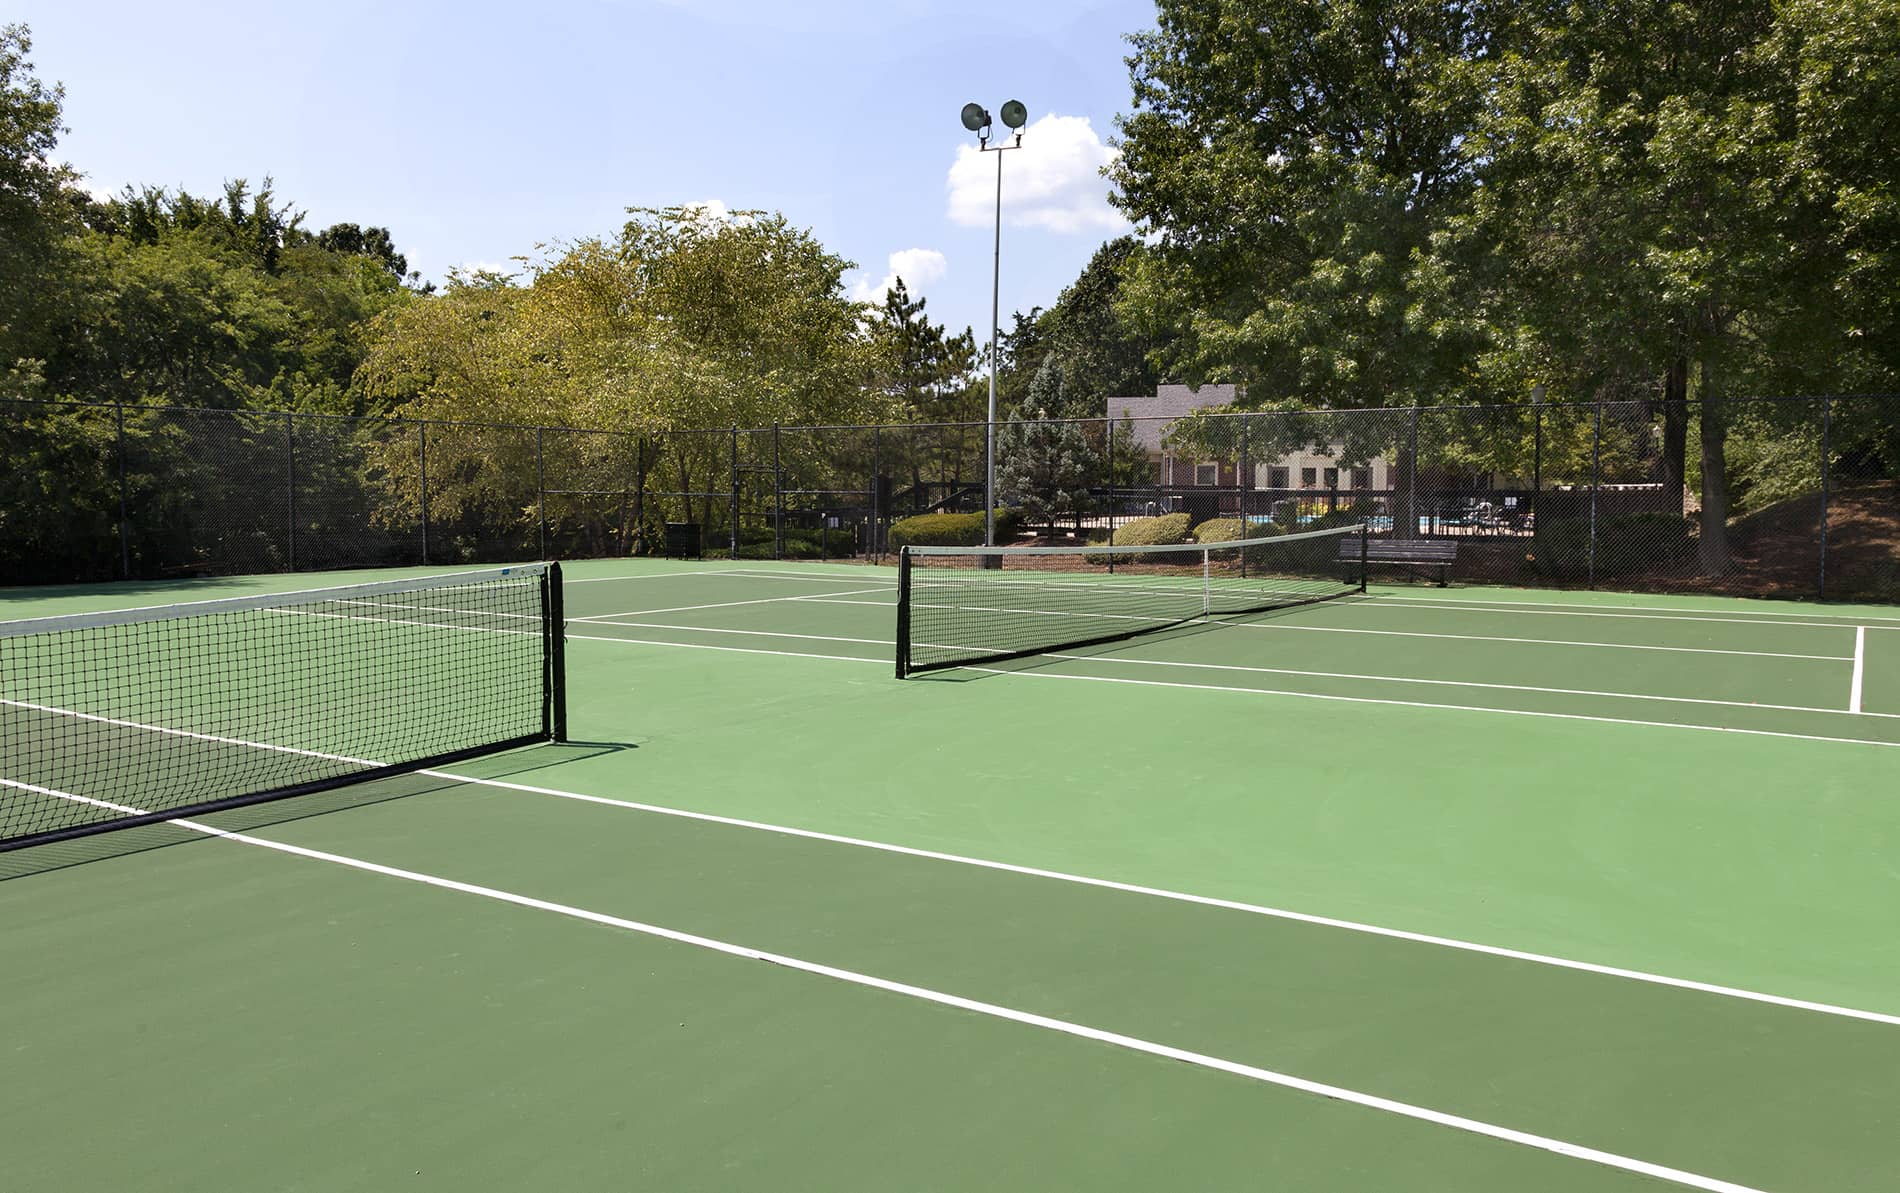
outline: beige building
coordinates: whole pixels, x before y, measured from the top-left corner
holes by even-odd
[[[1209,384],[1196,389],[1180,384],[1162,384],[1153,396],[1109,397],[1105,414],[1116,425],[1132,419],[1136,442],[1146,450],[1155,467],[1155,482],[1163,485],[1241,487],[1235,475],[1236,462],[1177,458],[1164,442],[1172,421],[1194,413],[1231,406],[1238,390],[1234,384]],[[1248,460],[1252,489],[1287,490],[1378,490],[1392,487],[1391,464],[1380,456],[1348,466],[1341,464],[1339,444],[1328,450],[1300,450],[1274,460]]]

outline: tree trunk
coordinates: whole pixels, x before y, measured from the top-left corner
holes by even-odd
[[[1688,418],[1687,399],[1688,365],[1686,358],[1679,355],[1672,359],[1666,372],[1663,410],[1662,481],[1679,503],[1685,495]]]
[[[1703,363],[1700,399],[1700,462],[1702,493],[1699,532],[1699,561],[1704,575],[1717,575],[1729,569],[1730,557],[1726,524],[1727,518],[1725,443],[1727,431],[1724,405],[1713,396],[1708,364]]]

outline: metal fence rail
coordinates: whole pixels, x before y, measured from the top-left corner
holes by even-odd
[[[731,558],[856,558],[884,553],[893,521],[923,513],[981,511],[984,424],[736,428],[644,433],[486,423],[51,402],[0,401],[0,584],[629,555],[691,548]],[[1048,541],[1104,540],[1133,518],[1176,515],[1203,535],[1286,532],[1363,519],[1381,536],[1456,542],[1453,577],[1474,582],[1900,601],[1900,397],[1877,394],[1724,400],[1715,406],[1647,401],[1192,414],[1181,418],[1007,422],[998,428],[999,503],[1024,511],[1023,533]],[[1728,464],[1722,492],[1704,492],[1702,459],[1719,447]]]

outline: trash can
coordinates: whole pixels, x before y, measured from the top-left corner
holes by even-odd
[[[669,522],[665,524],[664,556],[674,558],[700,558],[702,553],[700,524],[689,522]]]

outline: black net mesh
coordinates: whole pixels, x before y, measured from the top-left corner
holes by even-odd
[[[0,623],[0,848],[315,789],[548,738],[559,724],[558,571],[534,564],[525,568],[100,614]]]
[[[1252,613],[1335,598],[1363,590],[1364,527],[1353,526],[1289,535],[1208,544],[1049,548],[907,548],[900,563],[898,671],[902,674],[1023,656],[1130,637],[1217,615]]]

